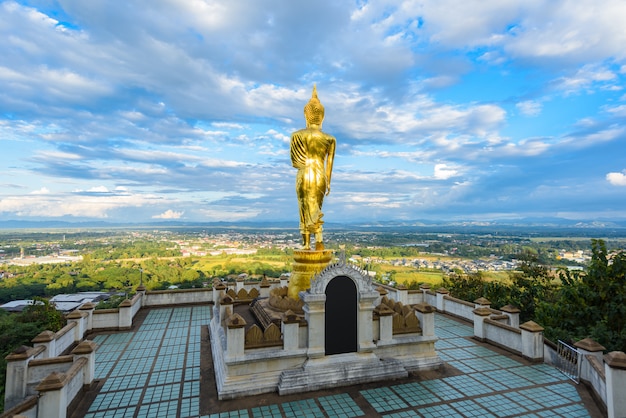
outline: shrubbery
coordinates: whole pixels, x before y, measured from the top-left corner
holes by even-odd
[[[592,240],[592,260],[585,271],[576,271],[562,270],[556,278],[530,254],[526,255],[520,271],[511,273],[509,283],[487,281],[478,273],[445,279],[442,284],[454,296],[464,300],[473,301],[480,297],[487,297],[493,307],[499,308],[508,304],[518,307],[521,311],[520,318],[522,322],[533,320],[545,328],[544,336],[552,341],[561,340],[573,342],[590,337],[610,351],[626,351],[626,253],[621,250],[609,256],[605,244],[602,240]]]
[[[0,309],[0,354],[3,360],[0,364],[0,410],[4,410],[4,394],[6,378],[6,371],[7,363],[3,359],[17,348],[23,345],[32,346],[31,340],[44,330],[49,330],[55,332],[59,330],[66,324],[62,314],[44,299],[36,299],[34,305],[28,307],[21,313],[8,313]]]

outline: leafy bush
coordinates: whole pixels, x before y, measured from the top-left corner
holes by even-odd
[[[24,309],[23,313],[8,313],[0,309],[0,354],[3,360],[0,364],[0,410],[4,410],[4,396],[6,377],[6,371],[7,363],[3,359],[17,348],[23,345],[32,345],[31,340],[44,330],[49,330],[55,332],[61,329],[66,323],[61,313],[55,309],[53,305],[46,300],[42,299],[38,299],[36,303]]]
[[[545,333],[546,337],[553,340],[577,341],[586,338],[591,338],[602,345],[609,351],[626,351],[626,254],[622,249],[609,256],[605,243],[601,240],[592,240],[592,259],[586,271],[582,272],[562,271],[561,276],[562,285],[558,288],[554,302],[542,302],[537,311],[537,321],[546,328]]]
[[[107,300],[103,300],[99,302],[98,303],[95,308],[96,310],[105,309],[113,309],[118,308],[121,303],[128,298],[127,297],[126,295],[113,295]],[[133,296],[128,296],[129,299]]]
[[[520,309],[520,321],[535,320],[536,309],[540,302],[553,300],[556,286],[548,268],[538,262],[538,257],[534,254],[529,252],[524,254],[518,271],[509,273],[509,282],[486,280],[481,272],[473,273],[463,276],[454,276],[443,280],[442,286],[449,290],[452,295],[463,300],[473,301],[481,297],[488,299],[493,307],[499,308],[510,304]]]

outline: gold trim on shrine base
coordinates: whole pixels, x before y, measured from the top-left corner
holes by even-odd
[[[333,257],[333,252],[329,250],[318,251],[310,250],[294,250],[294,261],[293,268],[289,282],[288,291],[289,298],[298,299],[299,292],[307,290],[310,286],[311,279],[318,273],[322,271],[325,267],[329,265]]]

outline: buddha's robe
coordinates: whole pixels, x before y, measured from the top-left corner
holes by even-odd
[[[336,142],[334,137],[314,128],[306,128],[293,133],[291,137],[291,145],[290,150],[292,165],[298,169],[296,177],[296,192],[299,205],[300,221],[300,229],[302,234],[309,234],[320,233],[322,229],[323,218],[322,206],[324,197],[330,189],[330,180],[335,150]]]

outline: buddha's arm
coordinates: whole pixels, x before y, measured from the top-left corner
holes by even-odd
[[[335,138],[331,136],[326,164],[326,170],[327,186],[326,194],[327,196],[330,192],[331,178],[332,172],[335,153],[336,142]]]
[[[304,168],[306,164],[307,152],[303,139],[298,133],[294,133],[291,138],[291,144],[290,151],[292,166],[299,169]]]

